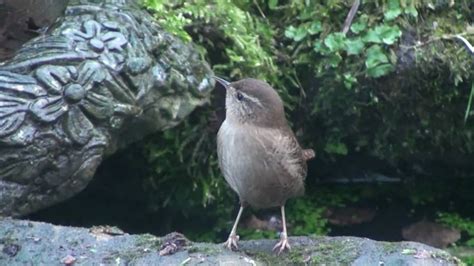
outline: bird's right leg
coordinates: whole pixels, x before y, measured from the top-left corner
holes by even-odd
[[[234,224],[230,233],[228,239],[224,244],[224,246],[231,250],[234,249],[232,248],[238,249],[238,247],[237,243],[239,239],[239,237],[236,233],[238,224],[242,214],[244,208],[242,205],[240,208]]]

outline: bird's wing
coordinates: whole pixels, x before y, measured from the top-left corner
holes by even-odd
[[[290,130],[286,131],[271,129],[264,129],[260,131],[259,137],[262,141],[266,152],[272,160],[268,162],[270,167],[274,167],[276,174],[275,178],[279,179],[281,185],[286,186],[302,186],[307,173],[307,166],[303,151],[292,132]]]

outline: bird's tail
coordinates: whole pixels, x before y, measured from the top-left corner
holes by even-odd
[[[303,156],[306,161],[313,159],[315,157],[315,153],[313,149],[304,149],[303,152]]]

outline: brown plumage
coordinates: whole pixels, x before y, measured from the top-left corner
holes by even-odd
[[[262,81],[254,79],[245,79],[231,83],[216,77],[215,79],[226,88],[226,117],[218,132],[217,144],[218,148],[219,165],[228,184],[238,195],[242,205],[226,245],[228,248],[237,247],[237,241],[236,228],[243,209],[247,204],[257,208],[281,207],[282,214],[283,228],[280,241],[275,247],[280,252],[290,247],[287,240],[286,225],[284,214],[284,205],[289,198],[304,195],[304,182],[307,172],[306,160],[314,158],[314,151],[301,148],[286,120],[282,101],[276,91],[269,85]]]

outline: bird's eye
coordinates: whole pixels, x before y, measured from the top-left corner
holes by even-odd
[[[236,96],[239,101],[242,101],[244,98],[244,96],[239,92],[237,92]]]

